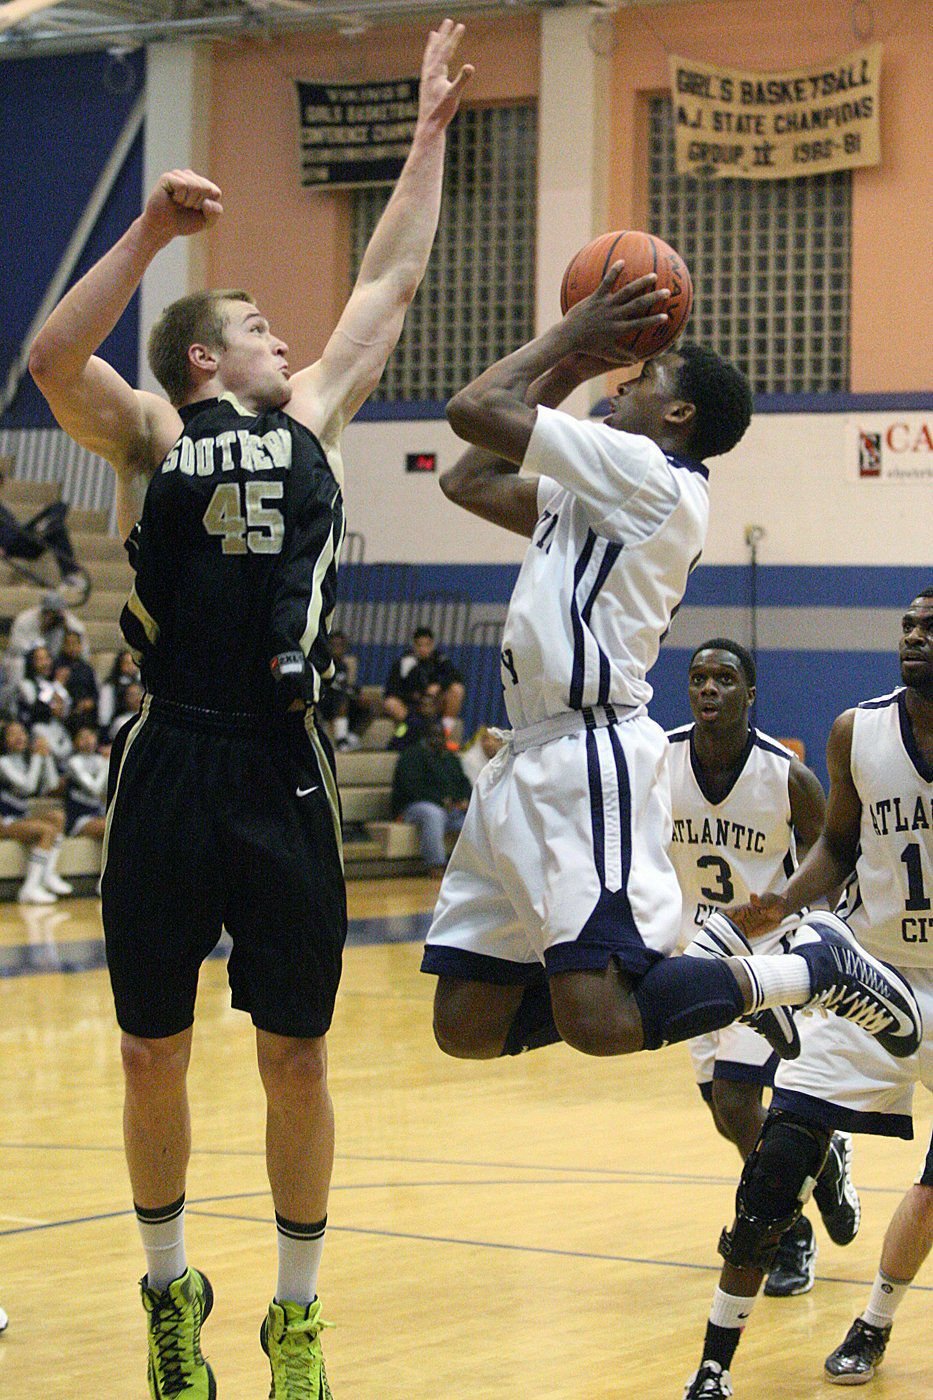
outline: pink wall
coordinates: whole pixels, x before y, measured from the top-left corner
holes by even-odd
[[[297,102],[293,80],[365,81],[417,75],[429,24],[373,27],[360,39],[347,40],[335,33],[319,31],[270,43],[249,41],[213,46],[210,139],[210,174],[223,187],[227,216],[210,237],[207,276],[210,286],[243,286],[252,291],[277,332],[288,341],[293,365],[307,364],[319,355],[350,291],[348,196],[303,189],[300,185]],[[486,103],[536,95],[538,88],[538,23],[534,16],[471,21],[458,57],[475,63],[478,70],[468,92],[471,103]]]
[[[929,350],[931,217],[929,170],[933,149],[928,83],[933,47],[927,0],[873,0],[874,39],[882,42],[881,166],[853,171],[852,392],[927,390],[931,381]],[[611,227],[642,226],[646,215],[645,160],[647,95],[669,88],[667,54],[673,52],[711,63],[759,69],[788,69],[835,58],[869,41],[852,33],[850,0],[721,0],[709,3],[621,10],[616,17],[618,43],[614,57],[610,167],[617,173],[610,195]]]

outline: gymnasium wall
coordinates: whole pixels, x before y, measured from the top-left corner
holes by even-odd
[[[846,436],[867,411],[883,411],[890,424],[909,414],[919,452],[930,462],[929,283],[930,229],[927,174],[933,144],[925,88],[932,45],[921,0],[874,0],[874,37],[882,42],[882,166],[853,174],[852,396],[763,401],[747,439],[712,472],[713,523],[706,554],[654,674],[657,717],[669,724],[684,718],[683,679],[689,647],[716,631],[751,640],[751,574],[744,530],[760,524],[757,631],[762,680],[759,720],[765,727],[804,737],[818,768],[830,719],[843,705],[896,683],[892,660],[900,608],[931,576],[930,477],[899,484],[856,480]],[[225,190],[226,217],[205,241],[201,260],[210,284],[249,286],[300,364],[318,354],[350,290],[346,197],[300,189],[294,77],[369,80],[417,72],[427,23],[370,29],[361,40],[321,32],[274,41],[244,40],[192,48],[185,94],[167,75],[178,54],[130,57],[135,84],[149,71],[146,157],[184,165],[202,159]],[[593,16],[584,9],[470,19],[463,55],[478,65],[469,100],[487,103],[537,96],[542,118],[537,307],[544,322],[557,316],[557,277],[542,278],[578,245],[567,211],[579,198],[552,182],[592,172],[588,207],[597,226],[644,222],[646,97],[667,87],[667,51],[737,66],[782,68],[840,56],[869,38],[853,34],[849,0],[705,1]],[[0,184],[4,228],[16,233],[0,250],[3,368],[23,331],[134,95],[113,92],[113,60],[95,55],[2,64]],[[443,468],[460,450],[445,422],[410,404],[399,419],[366,409],[345,437],[350,526],[365,537],[366,560],[411,564],[408,587],[420,594],[462,588],[487,623],[499,617],[522,550],[521,540],[455,511],[443,498],[434,477],[404,474],[406,451],[436,451]],[[22,475],[62,480],[65,496],[81,504],[109,500],[109,473],[81,457],[80,468],[35,427],[48,426],[37,395],[27,384],[1,423],[3,449],[18,452]],[[143,158],[135,150],[80,266],[99,254],[141,205]],[[136,377],[135,304],[108,351],[128,378]],[[573,124],[583,96],[576,77],[589,64],[594,99],[586,120]],[[374,642],[365,660],[376,672],[384,660]]]

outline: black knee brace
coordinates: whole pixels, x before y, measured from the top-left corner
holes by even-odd
[[[736,1267],[755,1268],[768,1272],[781,1237],[799,1218],[827,1156],[831,1135],[829,1130],[810,1124],[782,1111],[771,1111],[745,1164],[736,1195],[736,1217],[730,1230],[723,1230],[719,1243],[720,1255]]]

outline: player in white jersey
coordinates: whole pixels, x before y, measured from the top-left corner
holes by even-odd
[[[831,1129],[912,1138],[912,1094],[918,1080],[933,1092],[933,624],[933,588],[915,597],[903,617],[899,657],[904,688],[844,712],[834,723],[827,746],[830,792],[824,830],[781,894],[764,895],[729,914],[749,932],[770,928],[847,880],[843,914],[860,943],[895,964],[920,1006],[925,1031],[910,1057],[894,1058],[856,1027],[833,1017],[805,1025],[799,1059],[777,1068],[771,1109],[756,1147],[746,1163],[737,1194],[735,1224],[721,1236],[720,1251],[726,1260],[711,1310],[700,1369],[687,1383],[684,1400],[714,1400],[733,1395],[729,1368],[777,1239],[798,1215],[819,1171]],[[883,1277],[872,1294],[869,1323],[856,1327],[827,1362],[827,1378],[844,1383],[868,1379],[884,1350],[884,1331],[905,1288],[894,1296]],[[927,1253],[899,1229],[884,1260],[898,1283],[906,1286]],[[827,924],[845,927],[834,915],[810,915],[803,923],[807,933]],[[928,1242],[932,1231],[930,1202],[922,1193],[919,1211],[925,1218]],[[918,1184],[933,1185],[930,1159]],[[725,943],[731,928],[723,918]]]
[[[638,379],[621,386],[604,423],[580,422],[553,409],[579,383],[623,359],[632,330],[664,320],[653,273],[615,292],[616,263],[596,291],[542,336],[493,366],[448,403],[448,416],[456,432],[482,450],[468,454],[441,480],[444,491],[462,506],[531,538],[509,608],[502,651],[503,679],[513,734],[479,777],[461,835],[445,875],[422,965],[437,976],[434,1035],[451,1055],[484,1059],[561,1038],[582,1052],[605,1055],[648,1049],[718,1028],[747,1013],[803,1003],[832,985],[851,1012],[867,993],[877,1010],[876,1033],[907,1032],[896,1048],[906,1054],[918,1036],[911,1003],[880,966],[845,969],[826,939],[800,957],[673,958],[680,926],[680,893],[667,850],[671,829],[665,736],[643,708],[652,693],[646,676],[704,544],[708,512],[706,457],[727,452],[750,422],[751,394],[745,377],[708,349],[685,344],[646,363]],[[867,989],[863,973],[903,1008],[900,1020]]]
[[[696,647],[688,667],[688,698],[695,722],[668,732],[673,824],[671,855],[683,897],[681,941],[687,946],[714,911],[748,902],[752,891],[781,891],[798,863],[797,839],[804,853],[818,838],[825,813],[825,797],[818,779],[787,747],[749,724],[749,713],[756,697],[756,664],[750,652],[731,639],[713,638]],[[739,1022],[689,1042],[698,1086],[719,1131],[737,1147],[743,1160],[751,1153],[767,1115],[762,1103],[763,1088],[772,1086],[779,1057],[753,1028]],[[833,1241],[844,1244],[854,1239],[859,1219],[858,1199],[850,1179],[851,1139],[837,1132],[813,1196]],[[812,1226],[804,1215],[782,1237],[764,1288],[769,1296],[796,1296],[814,1287],[817,1246]],[[793,917],[757,942],[756,952],[785,951],[799,920]]]

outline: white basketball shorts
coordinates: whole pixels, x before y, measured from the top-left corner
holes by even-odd
[[[676,949],[681,913],[680,890],[667,851],[672,826],[664,731],[643,713],[616,723],[587,729],[564,715],[535,728],[534,742],[528,743],[529,731],[521,731],[481,770],[461,833],[444,877],[422,964],[424,972],[501,984],[522,983],[543,963],[548,972],[604,968],[613,957],[630,974],[640,978],[661,956],[670,956]],[[574,732],[559,732],[574,723]]]

